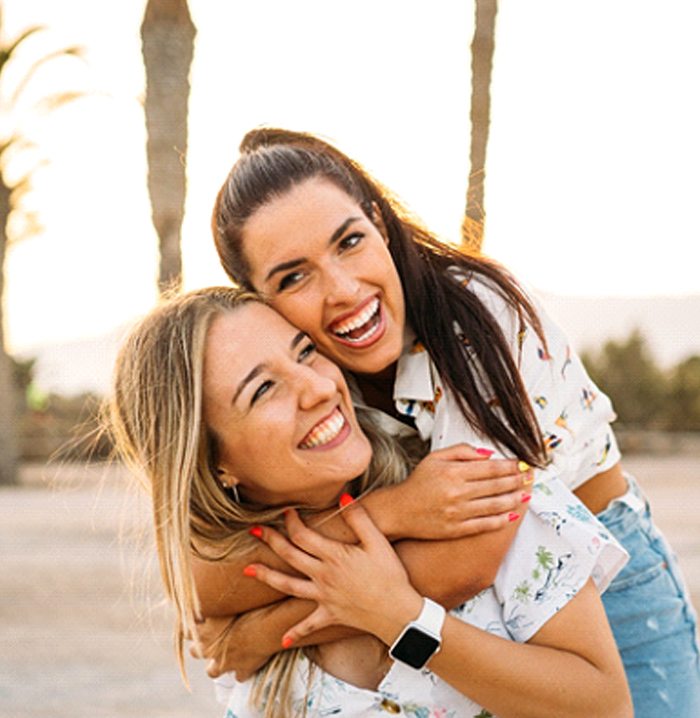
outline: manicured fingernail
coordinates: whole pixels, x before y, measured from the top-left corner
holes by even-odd
[[[291,647],[293,644],[293,639],[289,637],[284,637],[282,640],[281,644],[283,649],[287,649]]]
[[[521,460],[520,462],[519,460],[517,465],[518,469],[521,473],[525,473],[531,469],[531,466],[526,462]]]
[[[494,452],[495,451],[485,448],[476,448],[476,453],[480,455],[488,458],[492,456]]]
[[[349,494],[347,493],[343,493],[339,499],[339,503],[341,507],[345,507],[354,502],[354,501],[353,497]]]
[[[529,486],[533,484],[534,482],[534,473],[530,472],[527,477],[523,479],[523,485],[525,486]]]
[[[248,577],[252,577],[255,578],[257,574],[256,568],[252,565],[249,565],[243,568],[243,575]]]
[[[511,512],[508,516],[508,521],[511,522],[517,521],[520,517],[518,513]]]
[[[532,497],[532,495],[528,493],[523,493],[521,497],[521,501],[522,503],[526,503],[530,501]]]
[[[256,538],[261,539],[263,534],[263,531],[261,527],[256,525],[256,526],[251,527],[249,530],[249,534],[255,537]]]

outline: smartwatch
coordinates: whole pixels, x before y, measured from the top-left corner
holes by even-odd
[[[422,669],[433,655],[440,649],[442,628],[445,618],[445,609],[440,605],[427,598],[423,598],[423,607],[418,617],[405,626],[389,650],[389,654],[394,660],[399,661],[417,670]]]

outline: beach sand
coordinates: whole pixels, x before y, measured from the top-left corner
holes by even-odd
[[[214,699],[211,681],[206,677],[202,661],[187,660],[192,689],[189,693],[181,682],[173,651],[171,614],[161,600],[154,551],[142,529],[150,524],[146,500],[138,490],[125,491],[126,478],[119,467],[67,466],[57,467],[25,466],[20,487],[0,488],[0,715],[9,718],[137,718],[220,716],[223,712]],[[696,606],[700,600],[700,458],[694,457],[631,456],[624,465],[638,477],[653,506],[656,520],[677,552]],[[140,546],[133,534],[142,533]]]

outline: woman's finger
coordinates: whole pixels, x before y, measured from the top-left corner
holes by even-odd
[[[206,672],[209,677],[213,679],[219,677],[222,673],[218,662],[215,658],[208,661],[206,668]]]
[[[451,514],[458,519],[465,520],[500,515],[519,510],[531,500],[531,494],[523,489],[505,494],[470,500],[466,500],[462,503],[456,503],[450,509],[448,516]]]
[[[301,549],[306,553],[321,560],[330,559],[336,556],[339,548],[344,547],[338,541],[325,537],[310,527],[306,526],[294,509],[291,509],[286,512],[286,525],[289,536],[294,545]],[[306,575],[312,575],[305,571]]]
[[[291,628],[286,632],[282,640],[282,648],[288,648],[293,647],[299,643],[305,637],[315,632],[334,624],[330,615],[323,607],[319,607],[307,617]]]
[[[294,543],[286,538],[279,532],[269,527],[256,526],[249,532],[265,543],[281,558],[293,568],[305,575],[309,576],[313,575],[318,566],[318,560],[308,552],[302,550]]]
[[[315,585],[312,581],[292,576],[268,567],[262,564],[250,564],[244,568],[245,575],[255,578],[277,590],[288,595],[311,600],[318,600],[318,591]]]
[[[529,480],[529,474],[511,474],[506,476],[494,478],[486,477],[478,479],[473,479],[465,478],[464,488],[469,490],[471,498],[478,498],[501,495],[510,492],[532,486],[533,482]]]
[[[348,501],[342,514],[343,518],[352,530],[362,545],[366,547],[373,544],[383,544],[390,545],[386,538],[377,527],[371,518],[369,514],[361,504],[362,502]]]

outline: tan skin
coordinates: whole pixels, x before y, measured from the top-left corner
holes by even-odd
[[[391,392],[392,382],[383,375],[394,371],[396,358],[400,352],[405,318],[401,286],[389,252],[381,217],[368,218],[353,199],[324,180],[310,180],[292,188],[289,193],[266,204],[249,219],[244,230],[244,253],[253,270],[252,283],[269,297],[272,303],[287,319],[311,335],[324,353],[353,371],[368,403],[395,415]],[[391,491],[367,497],[363,502],[383,533],[391,539],[405,539],[396,545],[413,583],[451,608],[489,586],[516,533],[513,525],[479,535],[468,535],[464,524],[447,536],[396,532],[394,524],[402,520],[414,526],[428,505],[441,507],[446,519],[455,496],[441,490],[445,480],[444,470],[432,472],[419,499],[409,502],[391,500]],[[296,603],[252,615],[232,629],[228,661],[221,661],[216,640],[232,616],[280,598],[240,577],[241,561],[213,566],[199,564],[194,568],[204,616],[230,616],[225,622],[211,622],[201,628],[199,652],[211,658],[209,672],[213,675],[230,668],[245,676],[264,662],[263,651],[275,652],[282,636],[284,619],[294,610],[296,616],[307,610]],[[371,296],[381,297],[386,328],[380,341],[366,351],[358,351],[337,342],[332,329],[355,307],[363,307]],[[624,494],[626,487],[620,464],[590,479],[575,493],[596,514],[613,498]],[[475,470],[493,462],[451,462],[453,470],[472,473],[464,479],[478,485]],[[307,639],[310,643],[344,637],[349,630],[338,627]],[[450,555],[450,564],[461,567],[453,576],[444,571],[446,553]],[[408,538],[459,539],[453,543],[413,541]],[[255,644],[252,653],[240,649],[248,643]],[[391,516],[400,504],[402,516]],[[245,642],[247,630],[256,638]]]
[[[632,703],[621,662],[597,592],[590,580],[571,601],[542,626],[525,645],[508,641],[449,616],[444,620],[442,649],[428,662],[431,670],[462,693],[505,718],[525,718],[546,715],[617,718],[632,717]],[[343,515],[358,539],[354,546],[332,541],[307,528],[292,510],[287,515],[288,540],[275,530],[265,529],[260,539],[267,543],[305,578],[295,578],[258,564],[252,567],[258,579],[286,593],[312,600],[319,606],[313,615],[290,630],[286,637],[297,645],[301,637],[328,623],[343,623],[371,633],[386,645],[391,645],[405,625],[419,614],[422,602],[389,544],[360,505],[348,506]]]
[[[281,570],[293,570],[262,543],[254,552],[236,560],[216,563],[195,559],[193,569],[206,621],[199,626],[198,645],[193,654],[209,658],[208,673],[213,676],[233,669],[241,680],[247,678],[281,647],[282,638],[288,628],[312,612],[315,606],[309,602],[289,597],[241,573],[250,562],[261,562]],[[408,521],[408,528],[415,533],[424,521],[426,530],[433,526],[451,526],[443,521],[457,492],[484,483],[484,491],[492,491],[491,486],[517,486],[516,493],[482,499],[485,508],[513,501],[514,513],[522,513],[528,506],[521,498],[527,497],[532,477],[530,472],[519,472],[517,462],[506,460],[486,460],[469,447],[460,446],[433,452],[400,487],[376,490],[362,499],[370,514],[386,524],[385,535],[400,536],[404,530],[399,522],[415,515],[416,521]],[[479,520],[479,526],[502,525],[495,531],[442,540],[397,540],[393,545],[418,591],[450,608],[456,607],[492,584],[500,561],[484,561],[484,553],[496,550],[504,557],[514,537],[518,521],[509,521],[504,527],[501,518],[489,516]],[[356,541],[341,516],[335,515],[321,523],[323,515],[313,522],[324,535],[346,542]],[[333,625],[303,638],[303,646],[336,641],[358,634],[355,629]],[[366,641],[344,642],[344,656],[334,654],[347,665],[353,664],[346,654],[349,650],[365,663]],[[442,475],[440,498],[446,502],[444,511],[432,491],[432,511],[428,499],[428,488],[434,484],[436,474]],[[464,475],[470,469],[482,476],[485,470],[503,477],[465,482]],[[460,565],[459,581],[438,567]],[[330,649],[326,649],[325,669],[331,670]],[[225,644],[220,640],[222,632],[226,634]],[[240,612],[244,615],[230,624]],[[362,682],[356,674],[354,683]]]

